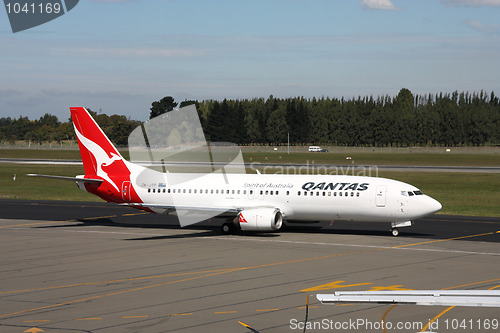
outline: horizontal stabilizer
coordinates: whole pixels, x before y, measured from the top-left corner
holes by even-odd
[[[94,179],[84,178],[74,177],[60,176],[52,175],[34,174],[27,174],[27,176],[34,177],[40,177],[56,179],[63,180],[73,181],[85,183],[101,183],[104,181],[101,179]]]
[[[500,307],[500,290],[400,290],[396,291],[338,291],[331,294],[317,294],[316,296],[319,301],[324,304],[337,303],[367,303],[390,304],[409,304],[434,306],[458,306],[481,307]]]

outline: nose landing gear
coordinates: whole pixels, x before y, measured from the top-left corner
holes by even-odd
[[[413,225],[413,221],[407,221],[403,222],[392,222],[390,231],[393,236],[396,237],[399,235],[399,229],[397,228],[408,227],[409,227]]]
[[[391,228],[391,230],[390,230],[392,235],[395,237],[397,237],[399,235],[399,231],[398,228]]]

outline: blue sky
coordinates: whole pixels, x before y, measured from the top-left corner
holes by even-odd
[[[75,8],[61,17],[40,26],[13,34],[4,8],[0,14],[0,116],[38,118],[48,112],[65,121],[69,116],[69,106],[85,106],[110,114],[124,114],[138,120],[148,119],[150,103],[170,94],[177,100],[269,97],[312,96],[347,97],[374,95],[396,95],[404,86],[416,94],[443,92],[485,90],[500,95],[500,0],[249,0],[214,1],[174,0],[81,0]]]

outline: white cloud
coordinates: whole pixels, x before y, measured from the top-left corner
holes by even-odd
[[[392,0],[362,0],[361,2],[361,6],[369,9],[376,10],[399,10],[401,9],[397,7],[390,1]]]
[[[476,7],[500,7],[500,0],[438,0],[443,4],[448,7],[457,7],[461,6]]]
[[[500,33],[500,25],[496,24],[483,24],[482,22],[475,20],[469,20],[465,22],[467,26],[477,31],[485,33]]]

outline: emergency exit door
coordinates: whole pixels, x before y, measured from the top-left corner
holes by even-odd
[[[128,201],[132,200],[131,199],[130,187],[131,183],[130,181],[124,181],[122,184],[122,196],[123,200]]]

